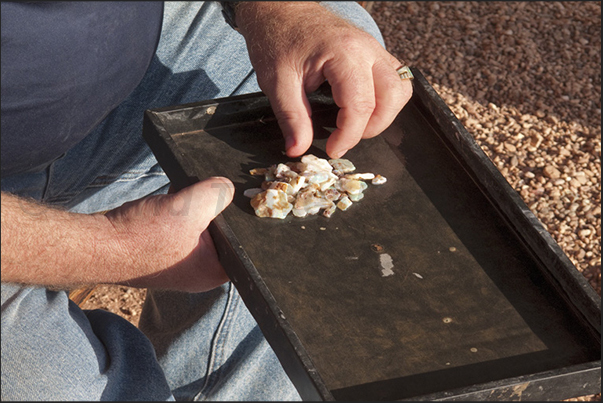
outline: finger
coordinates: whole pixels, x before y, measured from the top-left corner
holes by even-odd
[[[203,247],[197,248],[198,257],[198,261],[203,262],[203,281],[201,291],[206,291],[217,287],[229,281],[229,277],[221,264],[212,238],[209,231],[205,230],[201,235],[199,240]]]
[[[212,238],[208,230],[206,229],[210,222],[219,214],[231,203],[234,196],[234,186],[231,181],[226,178],[220,177],[213,177],[187,187],[196,201],[193,205],[193,208],[199,208],[202,212],[202,216],[199,223],[203,230],[199,238],[199,245],[195,250],[195,262],[202,262],[202,266],[194,264],[192,278],[195,274],[199,275],[202,281],[194,284],[194,288],[189,291],[206,291],[217,287],[228,281],[229,279],[221,264]]]
[[[358,68],[347,74],[338,74],[337,79],[330,79],[327,75],[327,78],[331,84],[334,102],[340,107],[337,117],[337,129],[333,131],[327,142],[326,149],[327,154],[333,158],[341,158],[347,151],[358,143],[362,137],[375,108],[375,94],[372,74],[370,70]]]
[[[395,69],[388,63],[380,63],[373,67],[376,106],[363,134],[362,138],[370,138],[378,135],[390,126],[399,113],[409,100],[412,94],[412,85],[410,80],[401,80]]]
[[[277,79],[272,92],[268,93],[268,97],[272,108],[285,139],[285,149],[289,157],[296,157],[302,155],[312,145],[313,131],[311,117],[311,108],[309,102],[305,93],[302,81],[294,75],[281,75],[281,78]]]

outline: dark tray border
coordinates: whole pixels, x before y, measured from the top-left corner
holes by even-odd
[[[587,324],[596,340],[601,340],[601,300],[544,227],[494,165],[457,118],[417,68],[411,68],[415,78],[413,82],[413,100],[426,115],[432,117],[431,123],[442,140],[476,184],[540,264],[544,274],[580,321]],[[224,218],[220,214],[210,225],[209,230],[214,240],[222,263],[251,313],[259,324],[266,338],[275,351],[288,375],[304,400],[335,400],[314,366],[305,349],[268,288]],[[601,392],[601,360],[569,367],[507,379],[415,397],[406,400],[542,400],[550,399],[551,392],[561,399]],[[180,156],[177,145],[163,126],[160,114],[182,109],[233,103],[232,117],[247,113],[244,106],[265,107],[269,104],[261,92],[144,111],[143,136],[177,190],[203,179],[187,175],[190,170],[185,159]],[[310,97],[313,105],[333,107],[328,88],[324,86]]]
[[[491,161],[462,124],[419,71],[413,70],[417,81],[422,85],[414,85],[414,95],[420,99],[428,114],[432,116],[440,130],[435,130],[444,134],[443,139],[483,193],[510,225],[517,237],[523,241],[545,269],[549,279],[564,298],[576,309],[578,314],[596,330],[599,340],[601,335],[601,300],[592,287],[574,265],[538,219]]]

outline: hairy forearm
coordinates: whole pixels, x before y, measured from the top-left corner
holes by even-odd
[[[13,282],[67,288],[79,285],[119,281],[121,276],[118,271],[121,265],[115,265],[111,262],[122,259],[122,263],[126,261],[125,252],[116,240],[115,231],[110,222],[101,214],[89,215],[72,213],[52,208],[2,192],[1,199],[1,278],[2,282]]]
[[[173,194],[151,196],[128,202],[104,214],[77,214],[51,208],[2,192],[1,231],[1,254],[2,281],[45,286],[51,288],[71,288],[79,285],[104,283],[192,292],[207,291],[229,280],[220,263],[211,238],[206,229],[210,222],[232,201],[234,190],[231,182],[224,178],[209,178]]]

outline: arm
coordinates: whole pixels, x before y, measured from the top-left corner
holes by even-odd
[[[228,278],[219,263],[211,238],[206,230],[209,222],[229,204],[233,196],[232,183],[225,178],[213,178],[188,187],[177,193],[150,197],[128,203],[105,214],[76,214],[48,207],[2,192],[1,199],[1,267],[2,282],[14,282],[47,286],[57,288],[68,288],[85,284],[112,283],[140,287],[151,287],[195,292],[208,290],[226,282]]]
[[[401,81],[395,70],[403,64],[382,47],[373,37],[332,13],[316,2],[240,2],[236,9],[236,22],[246,41],[252,64],[257,73],[259,85],[270,101],[286,141],[287,154],[291,157],[302,155],[310,146],[313,138],[310,106],[305,94],[314,91],[326,79],[331,85],[334,99],[340,110],[337,117],[337,129],[331,134],[325,150],[333,158],[340,157],[362,139],[376,136],[388,127],[412,95],[412,86],[408,80]]]

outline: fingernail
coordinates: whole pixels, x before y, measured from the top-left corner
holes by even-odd
[[[334,153],[335,158],[340,158],[347,153],[348,149],[345,149],[335,152]]]

